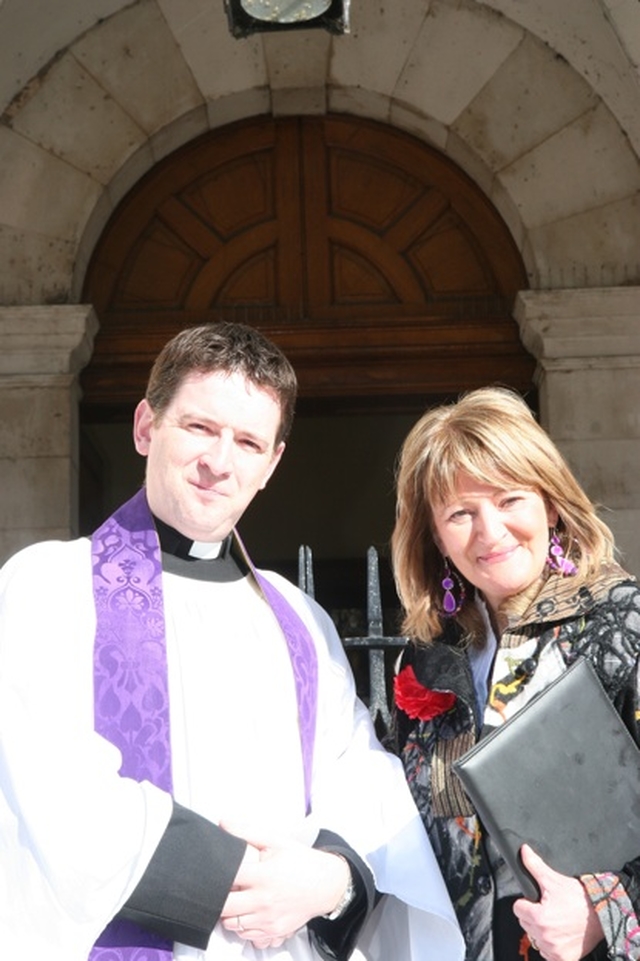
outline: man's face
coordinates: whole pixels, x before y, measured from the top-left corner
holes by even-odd
[[[158,420],[146,400],[141,401],[136,410],[134,420],[134,440],[137,452],[147,457],[146,487],[150,508],[155,515],[190,539],[207,542],[219,542],[230,532],[258,491],[264,488],[279,461],[285,446],[283,441],[276,445],[276,438],[281,419],[281,407],[273,394],[257,387],[237,373],[192,373],[186,377],[162,417]]]

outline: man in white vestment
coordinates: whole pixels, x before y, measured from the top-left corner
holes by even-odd
[[[146,462],[145,486],[90,538],[37,544],[14,555],[0,572],[0,958],[8,961],[157,961],[172,959],[290,961],[365,959],[375,961],[461,961],[465,951],[451,904],[398,761],[378,744],[367,711],[355,695],[353,679],[333,623],[316,603],[279,575],[254,569],[235,531],[243,512],[268,481],[283,454],[295,407],[296,379],[290,364],[277,348],[251,327],[217,322],[184,331],[166,345],[153,367],[145,397],[134,412],[134,443]]]

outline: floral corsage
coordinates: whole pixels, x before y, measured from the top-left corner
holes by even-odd
[[[419,682],[412,666],[408,665],[400,671],[394,679],[394,694],[396,704],[409,718],[426,721],[446,712],[455,704],[456,696],[453,692],[430,690]]]

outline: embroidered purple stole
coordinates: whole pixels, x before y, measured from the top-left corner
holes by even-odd
[[[122,756],[121,775],[138,781],[147,780],[171,794],[172,790],[168,679],[163,601],[161,549],[143,488],[103,523],[92,538],[93,587],[97,621],[94,655],[94,729],[120,749]],[[306,807],[309,811],[317,703],[317,657],[314,643],[304,623],[283,596],[265,578],[252,568],[263,594],[276,617],[286,639],[295,680],[304,775]],[[172,943],[134,924],[116,919],[104,930],[91,954],[91,961],[164,961],[172,957]]]

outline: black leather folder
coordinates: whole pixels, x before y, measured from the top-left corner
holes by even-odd
[[[640,751],[608,697],[591,663],[582,656],[551,684],[502,725],[483,738],[452,766],[486,829],[520,883],[527,899],[539,900],[539,889],[518,855],[522,844],[527,843],[555,870],[570,876],[620,869],[628,861],[640,854]]]

